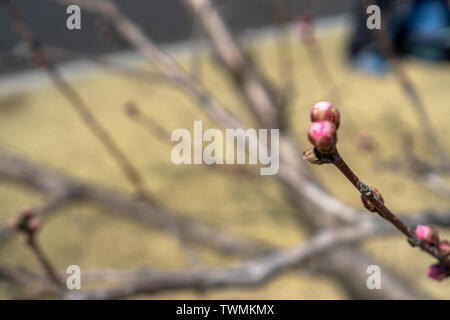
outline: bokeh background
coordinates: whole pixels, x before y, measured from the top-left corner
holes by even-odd
[[[150,189],[164,206],[233,233],[265,241],[283,248],[290,248],[306,240],[309,235],[298,219],[280,184],[272,176],[249,180],[199,166],[174,166],[170,158],[172,142],[165,143],[150,134],[126,115],[124,104],[131,101],[170,132],[177,128],[193,129],[193,120],[203,120],[204,127],[216,127],[187,96],[168,82],[152,79],[143,80],[114,72],[92,61],[90,55],[149,72],[156,70],[124,43],[109,35],[107,25],[91,14],[82,12],[82,31],[68,31],[65,27],[65,7],[39,1],[15,1],[42,42],[54,48],[53,55],[65,76],[87,102],[93,112],[142,173]],[[421,132],[420,123],[392,73],[371,74],[353,67],[348,56],[348,46],[355,28],[352,17],[356,1],[285,1],[286,25],[282,31],[274,21],[274,1],[266,0],[215,1],[227,22],[260,67],[273,82],[281,86],[286,81],[279,62],[280,49],[291,54],[295,94],[291,104],[289,122],[300,145],[308,146],[309,108],[317,101],[331,98],[333,93],[324,86],[297,31],[297,19],[308,10],[314,10],[317,17],[314,25],[326,61],[340,95],[342,119],[339,140],[341,152],[355,171],[366,181],[382,190],[386,202],[394,212],[415,212],[428,208],[450,208],[449,199],[429,190],[420,179],[402,170],[380,166],[379,159],[404,161],[405,136],[412,135],[414,143],[408,146],[432,163],[435,159]],[[0,144],[33,160],[71,176],[128,192],[132,191],[114,162],[93,137],[41,69],[35,67],[11,27],[6,15],[0,9]],[[84,269],[116,268],[121,269],[149,268],[176,270],[188,266],[174,238],[164,230],[150,230],[136,222],[92,204],[79,201],[57,210],[39,234],[39,241],[57,268],[63,270],[73,263]],[[204,39],[192,36],[195,22],[180,1],[152,1],[116,1],[123,10],[188,71],[192,71],[194,55],[200,82],[226,106],[251,126],[255,125],[227,76],[221,71]],[[263,285],[250,288],[208,290],[204,292],[185,290],[142,297],[149,298],[351,299],[334,278],[308,270],[299,269],[282,273]],[[449,127],[450,67],[446,61],[434,62],[407,56],[402,58],[402,64],[422,96],[432,123],[445,150],[450,151]],[[412,282],[415,287],[434,298],[449,299],[450,291],[448,281],[438,282],[427,278],[426,271],[432,260],[429,256],[411,248],[402,236],[394,234],[363,242],[365,250]],[[0,222],[5,225],[24,205],[39,205],[44,199],[44,195],[22,185],[0,178]],[[359,196],[352,186],[332,166],[311,168],[328,192],[351,206],[361,208]],[[0,265],[40,270],[38,263],[18,235],[0,245]],[[228,264],[238,260],[199,246],[195,247],[205,264],[215,266]],[[9,299],[26,294],[25,288],[0,280],[0,298]],[[360,133],[370,136],[376,151],[369,151],[360,144]],[[450,237],[450,230],[440,229],[441,235]],[[449,175],[442,177],[449,184]],[[100,27],[107,36],[98,33]]]

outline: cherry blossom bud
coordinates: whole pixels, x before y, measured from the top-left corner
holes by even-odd
[[[317,156],[315,153],[314,148],[307,148],[303,153],[303,158],[304,160],[309,162],[312,164],[322,164],[322,162]]]
[[[416,228],[415,232],[417,236],[418,237],[423,240],[430,244],[434,244],[433,245],[437,244],[438,240],[438,232],[429,226],[423,225],[418,225]]]
[[[332,123],[336,126],[336,130],[337,129],[339,128],[340,120],[340,115],[339,110],[335,107],[334,107],[332,103],[327,101],[322,101],[317,103],[312,107],[310,115],[312,123],[313,122],[328,121]]]
[[[429,277],[435,280],[440,281],[444,279],[450,275],[450,270],[444,266],[443,266],[439,264],[434,264],[436,265],[432,265],[429,269],[428,274]]]
[[[365,208],[372,212],[376,212],[377,210],[376,206],[370,201],[365,198],[366,197],[361,196],[361,199],[363,204]],[[384,200],[379,190],[374,187],[371,187],[372,191],[373,194],[377,197],[380,202],[384,203]]]
[[[330,151],[335,145],[337,140],[336,135],[336,126],[332,123],[328,121],[322,121],[320,122],[313,122],[310,127],[308,133],[308,137],[310,142],[320,150],[318,151]]]
[[[438,247],[439,251],[442,256],[449,256],[450,254],[450,245],[449,241],[445,240],[439,242]]]

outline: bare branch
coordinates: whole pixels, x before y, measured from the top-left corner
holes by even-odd
[[[218,11],[209,0],[183,0],[192,11],[203,27],[203,28],[210,39],[220,58],[233,78],[236,85],[242,89],[251,110],[258,120],[264,127],[271,128],[278,128],[283,127],[279,114],[281,107],[278,103],[276,93],[269,83],[253,64],[249,57],[244,54],[228,29]]]
[[[270,246],[256,241],[247,240],[224,232],[218,229],[187,218],[181,218],[181,214],[173,213],[163,209],[156,205],[133,198],[120,192],[96,185],[87,183],[74,179],[42,166],[33,163],[5,149],[0,147],[0,177],[27,185],[50,194],[63,190],[68,190],[72,196],[94,202],[126,217],[131,217],[153,228],[155,225],[164,226],[161,215],[170,215],[185,238],[199,244],[215,248],[225,253],[240,254],[244,256],[253,256],[266,253],[271,250]],[[11,233],[7,231],[1,234],[0,240],[5,240]],[[47,216],[43,215],[42,220]]]
[[[80,5],[85,9],[94,12],[99,13],[109,18],[123,38],[127,40],[132,45],[137,48],[142,55],[149,61],[155,64],[169,80],[178,86],[182,87],[189,95],[193,97],[210,117],[219,124],[225,127],[232,128],[239,128],[243,127],[238,119],[228,111],[216,100],[193,78],[181,69],[173,59],[163,52],[149,39],[145,35],[139,26],[132,22],[129,18],[122,14],[118,7],[114,3],[107,0],[51,0],[69,5],[74,4]]]
[[[422,98],[417,88],[405,71],[394,51],[390,37],[386,32],[387,21],[383,18],[382,22],[383,24],[382,28],[373,30],[377,44],[383,54],[389,63],[397,80],[405,94],[409,98],[410,103],[417,115],[419,122],[422,126],[423,131],[426,138],[436,154],[438,155],[443,163],[449,163],[449,159],[437,136],[428,114]],[[374,0],[362,0],[364,11],[369,6],[374,4]]]
[[[36,238],[36,234],[40,227],[40,221],[31,208],[27,208],[22,211],[20,216],[12,223],[13,228],[20,232],[24,235],[26,244],[30,249],[37,259],[45,271],[47,276],[51,283],[61,290],[65,290],[64,289],[63,283],[59,277],[53,265],[47,256],[42,249],[38,242]]]
[[[195,270],[172,272],[160,272],[153,270],[140,270],[135,272],[125,271],[108,271],[103,274],[98,271],[92,274],[96,280],[100,279],[117,281],[121,279],[122,284],[111,289],[98,289],[66,294],[65,299],[113,299],[124,298],[141,294],[150,294],[163,291],[185,289],[206,289],[220,287],[241,287],[258,285],[268,280],[280,272],[290,268],[297,267],[313,256],[325,253],[332,249],[392,230],[391,226],[373,218],[354,226],[341,228],[336,230],[323,231],[305,243],[292,249],[272,253],[265,257],[223,268],[206,268]],[[450,216],[447,211],[444,218],[450,224]],[[410,297],[420,297],[410,293]],[[400,285],[398,290],[402,290]],[[400,296],[404,297],[403,292]]]
[[[143,179],[126,155],[118,146],[111,136],[100,124],[81,97],[69,84],[59,72],[48,58],[46,53],[39,42],[26,23],[17,7],[8,0],[1,0],[3,5],[17,33],[28,46],[34,57],[34,61],[45,69],[56,87],[67,100],[81,118],[84,123],[92,133],[102,144],[111,156],[117,163],[126,177],[136,190],[140,194],[151,200],[151,196],[146,187]]]

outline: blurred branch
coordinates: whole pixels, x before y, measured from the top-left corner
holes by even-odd
[[[279,75],[283,82],[282,90],[285,101],[291,99],[295,93],[296,89],[295,75],[294,52],[292,41],[288,28],[286,27],[286,23],[288,23],[289,19],[285,4],[285,0],[272,0],[274,10],[274,15],[273,19],[278,29],[275,35],[275,40],[277,43],[276,47],[279,66]]]
[[[289,268],[297,266],[312,255],[331,248],[335,244],[340,242],[341,244],[359,237],[364,236],[370,231],[366,228],[357,227],[346,230],[324,232],[306,243],[299,246],[293,249],[274,253],[266,257],[224,268],[208,269],[201,269],[194,271],[187,271],[163,273],[157,273],[145,280],[141,279],[137,282],[125,284],[112,289],[107,289],[79,292],[66,295],[66,298],[85,299],[114,299],[123,298],[140,294],[148,294],[163,291],[178,289],[203,289],[219,287],[240,286],[253,286],[266,281],[280,271]]]
[[[391,170],[399,171],[403,171],[413,177],[431,191],[445,200],[450,201],[450,184],[440,173],[436,172],[432,166],[429,166],[424,162],[419,159],[409,158],[407,161],[383,160],[377,164],[379,166],[383,168],[387,168]]]
[[[136,103],[130,101],[125,104],[125,110],[128,116],[134,121],[145,129],[159,140],[165,144],[170,146],[171,138],[171,133],[151,117],[140,109]],[[202,167],[209,169],[212,169],[229,174],[233,174],[234,176],[238,176],[247,178],[251,180],[260,177],[259,175],[243,168],[238,166],[230,165],[224,165],[210,164],[201,163]],[[239,148],[240,146],[236,146]]]
[[[48,279],[27,270],[22,267],[13,267],[15,268],[4,266],[0,266],[0,282],[9,282],[18,284],[22,286],[29,286],[37,282],[41,285],[43,284],[48,285]]]
[[[125,176],[134,187],[138,193],[150,199],[151,197],[145,186],[144,181],[134,166],[123,151],[121,150],[113,139],[97,120],[81,97],[69,84],[59,72],[48,58],[40,43],[26,23],[21,13],[15,5],[9,0],[0,0],[13,25],[16,32],[19,36],[28,46],[33,55],[35,63],[43,67],[47,72],[56,87],[67,100],[81,118],[84,123],[95,137],[99,140],[111,156],[118,164]]]
[[[283,127],[279,117],[282,106],[278,103],[276,92],[269,83],[253,64],[249,57],[245,55],[242,51],[224,22],[217,9],[213,6],[209,0],[184,0],[184,2],[192,11],[202,25],[205,32],[211,41],[218,55],[235,82],[236,85],[241,88],[251,110],[260,123],[265,127],[270,128],[278,128]]]
[[[157,121],[144,112],[133,102],[130,101],[125,104],[125,110],[128,116],[134,121],[145,129],[163,143],[168,145],[171,140],[171,133],[157,122]],[[202,162],[201,166],[207,169],[211,170],[227,175],[233,175],[234,177],[243,178],[250,183],[254,182],[257,179],[262,179],[262,177],[256,173],[239,166],[231,165],[206,164]],[[258,196],[269,202],[276,203],[276,199],[265,191],[265,190],[260,183],[250,185]],[[238,145],[237,148],[241,148],[243,147]]]
[[[47,52],[49,58],[53,61],[58,61],[68,59],[81,59],[90,61],[103,68],[108,71],[121,75],[134,80],[154,82],[167,82],[167,79],[162,75],[158,73],[131,66],[117,62],[110,58],[77,51],[60,47],[57,47],[53,45],[42,45],[43,50]],[[21,43],[5,55],[10,55],[27,61],[32,59],[32,53],[28,52],[28,48],[24,48],[22,43]]]
[[[289,268],[301,266],[313,259],[329,254],[331,250],[369,238],[384,235],[395,231],[393,227],[376,218],[367,218],[364,222],[350,227],[343,227],[336,230],[323,231],[305,243],[293,249],[273,252],[263,258],[257,259],[223,268],[202,268],[197,270],[172,272],[168,273],[153,269],[126,270],[108,269],[87,270],[83,272],[83,283],[97,282],[119,283],[112,289],[98,289],[66,294],[66,298],[73,299],[114,299],[130,297],[141,294],[159,293],[160,291],[184,289],[204,289],[229,286],[252,286],[261,284],[277,274]],[[31,273],[25,270],[15,269],[0,266],[0,278],[28,285],[35,284],[42,288],[47,282],[38,274]],[[450,212],[446,210],[426,210],[405,218],[411,223],[431,223],[446,227],[450,226]],[[389,273],[385,274],[388,280],[394,280],[393,286],[397,285],[394,279],[390,279]],[[359,283],[355,283],[355,287],[365,287]],[[318,267],[315,263],[309,263],[312,267]],[[35,298],[41,297],[45,292],[40,295],[35,294]],[[391,281],[385,285],[392,286]],[[356,263],[350,259],[349,263]],[[401,291],[401,287],[394,290]]]
[[[97,202],[115,211],[123,211],[127,217],[133,216],[143,222],[153,225],[159,221],[152,216],[158,214],[154,208],[149,207],[149,204],[140,202],[104,188],[91,185],[85,185],[77,181],[68,179],[68,178],[43,167],[38,167],[22,159],[15,156],[13,158],[5,156],[5,152],[1,149],[0,156],[0,176],[34,186],[45,186],[49,184],[41,184],[41,177],[47,177],[47,181],[56,181],[51,185],[56,185],[69,184],[77,187],[79,197]],[[213,247],[225,253],[237,253],[247,256],[254,256],[258,254],[267,254],[272,250],[269,246],[237,238],[226,234],[216,229],[185,219],[178,219],[182,232],[184,232],[187,238],[201,244]],[[445,223],[447,220],[438,212],[430,212],[428,217],[435,223],[438,224],[439,219]],[[333,267],[338,267],[340,263],[336,263]]]
[[[71,178],[21,157],[5,149],[0,146],[0,178],[6,179],[30,186],[51,195],[60,190],[68,190],[68,196],[83,199],[97,203],[128,218],[133,218],[153,228],[155,225],[164,226],[165,221],[161,219],[161,215],[170,215],[172,220],[177,224],[178,228],[185,238],[202,245],[212,247],[224,253],[235,254],[246,256],[253,256],[266,253],[271,250],[270,246],[256,241],[249,240],[228,234],[218,229],[187,218],[181,218],[181,214],[172,213],[156,205],[133,198],[120,192],[97,185],[87,183]],[[4,241],[12,232],[5,231],[0,234],[0,240]],[[39,217],[43,219],[48,216],[44,214]],[[0,230],[8,230],[4,228]]]
[[[428,114],[422,98],[417,88],[404,70],[395,52],[389,35],[387,32],[387,26],[386,19],[382,19],[382,27],[379,29],[374,29],[373,31],[376,42],[381,52],[387,60],[393,71],[394,75],[410,102],[413,109],[416,113],[420,124],[421,125],[425,136],[436,155],[439,157],[442,163],[449,164],[449,159],[437,136]],[[365,11],[368,6],[375,4],[374,0],[361,0]]]
[[[146,37],[140,27],[123,14],[117,6],[112,2],[108,0],[50,0],[52,1],[68,5],[75,4],[79,5],[86,10],[101,14],[109,18],[116,28],[120,35],[139,51],[147,60],[155,64],[162,72],[174,85],[182,87],[189,95],[193,97],[210,117],[219,124],[228,128],[242,128],[241,121],[228,111],[216,100],[192,77],[188,74],[169,56],[160,50],[150,39]]]
[[[40,43],[29,28],[18,9],[8,0],[1,0],[18,34],[28,46],[34,57],[35,62],[46,70],[54,84],[77,112],[85,124],[93,134],[102,144],[111,156],[117,163],[125,176],[133,186],[139,197],[148,202],[153,203],[156,201],[145,185],[144,179],[126,154],[121,150],[108,132],[100,124],[81,97],[69,84],[58,71],[49,59],[46,53],[42,48]],[[172,220],[170,215],[159,214],[159,217],[163,224],[175,237],[183,252],[190,261],[195,265],[199,265],[199,259],[193,250],[186,245],[181,233],[178,229],[178,224]]]
[[[22,267],[17,267],[3,266],[0,266],[0,283],[9,283],[17,285],[23,288],[29,289],[31,293],[29,293],[24,296],[17,296],[13,299],[22,300],[47,299],[51,297],[57,299],[61,297],[62,291],[57,287],[45,276],[38,273],[32,272]]]
[[[194,19],[193,24],[191,38],[191,44],[192,50],[191,48],[190,67],[190,72],[194,78],[201,82],[202,77],[202,52],[201,41],[203,38],[203,31],[201,25]]]
[[[414,150],[413,138],[409,135],[405,135],[402,142],[403,150],[402,154],[403,156],[401,160],[388,160],[382,159],[380,155],[376,150],[372,150],[372,156],[374,157],[374,161],[377,167],[403,172],[410,175],[431,191],[442,198],[450,201],[450,183],[443,177],[443,173],[437,168],[420,157]]]
[[[310,240],[292,249],[275,252],[261,258],[223,268],[204,268],[195,270],[172,272],[161,272],[154,270],[122,271],[115,271],[109,270],[105,271],[87,272],[95,280],[121,281],[122,284],[110,289],[98,289],[67,293],[64,298],[71,299],[119,299],[144,294],[151,294],[163,291],[185,289],[198,289],[202,290],[211,288],[256,286],[265,282],[280,272],[290,268],[299,266],[314,256],[325,254],[332,249],[392,230],[392,226],[381,222],[380,220],[371,218],[357,225],[321,232]],[[450,212],[445,212],[443,218],[450,226]],[[416,217],[422,221],[426,217]],[[395,290],[402,291],[401,286]]]
[[[70,182],[67,178],[63,176],[44,168],[37,168],[29,163],[23,163],[24,160],[16,157],[10,160],[10,165],[5,166],[4,152],[0,152],[0,176],[10,179],[21,181],[25,183],[32,182],[32,185],[40,185],[39,179],[35,177],[49,176],[48,181],[55,179],[61,181],[55,184],[62,185],[60,184],[69,183],[78,186],[79,196],[99,203],[106,206],[112,210],[123,210],[127,217],[133,216],[144,222],[153,224],[159,220],[151,218],[155,213],[153,208],[149,208],[148,203],[141,203],[115,192],[90,185],[84,185],[75,181]],[[186,233],[186,237],[204,245],[215,247],[224,252],[230,252],[243,254],[243,256],[268,253],[272,250],[267,246],[235,238],[217,230],[198,223],[194,223],[186,219],[180,220],[181,230]],[[432,212],[428,215],[437,224],[440,218],[442,223],[448,222],[448,215],[446,212],[447,219],[438,212]],[[39,174],[31,175],[27,174],[38,171]],[[335,267],[340,265],[336,262]],[[352,279],[355,281],[355,274]]]
[[[136,103],[129,101],[125,105],[125,110],[127,115],[131,119],[136,123],[140,125],[144,128],[159,140],[165,144],[169,144],[171,140],[171,133],[167,129],[162,126],[155,120],[146,114],[143,113],[137,105]]]
[[[314,29],[315,12],[311,10],[307,10],[299,19],[298,30],[299,36],[304,45],[309,59],[314,69],[314,73],[320,84],[327,93],[331,93],[330,96],[337,106],[341,106],[341,98],[340,93],[332,75],[332,73],[327,61],[324,56],[322,47],[319,39]]]
[[[53,265],[47,256],[42,249],[38,242],[36,238],[36,233],[40,227],[40,221],[31,208],[27,208],[22,211],[20,216],[14,221],[12,223],[13,228],[20,232],[24,235],[26,244],[30,249],[41,265],[45,271],[47,276],[51,283],[61,290],[64,290],[64,286],[55,269]]]

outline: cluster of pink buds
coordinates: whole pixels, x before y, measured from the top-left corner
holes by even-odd
[[[418,225],[415,230],[415,236],[411,231],[406,224],[394,215],[384,204],[384,200],[379,190],[362,183],[345,162],[340,155],[336,146],[337,140],[337,133],[340,123],[340,114],[338,109],[331,103],[327,101],[322,101],[315,104],[312,108],[310,115],[312,122],[308,131],[308,138],[314,147],[306,150],[303,154],[303,159],[313,164],[319,164],[330,163],[334,164],[355,187],[360,191],[362,203],[366,209],[372,212],[377,212],[384,219],[390,222],[400,231],[408,237],[409,243],[413,246],[420,246],[420,248],[439,260],[439,263],[431,266],[427,275],[436,280],[441,280],[450,276],[450,266],[448,258],[450,255],[450,242],[446,240],[440,240],[437,231],[429,226],[423,225]]]
[[[446,257],[450,255],[450,245],[449,241],[445,240],[440,241],[439,236],[437,231],[431,227],[426,225],[417,225],[415,232],[416,236],[428,244],[432,246],[437,248],[439,253],[442,257]],[[447,267],[438,263],[431,266],[429,269],[428,275],[429,277],[439,281],[446,278],[450,276],[450,268]]]
[[[323,101],[315,104],[312,108],[310,116],[312,122],[308,132],[309,141],[316,147],[318,151],[326,153],[331,151],[335,147],[337,140],[337,129],[339,128],[340,120],[340,114],[338,109],[331,103],[327,101]],[[315,159],[306,157],[304,153],[304,159],[314,164]]]

